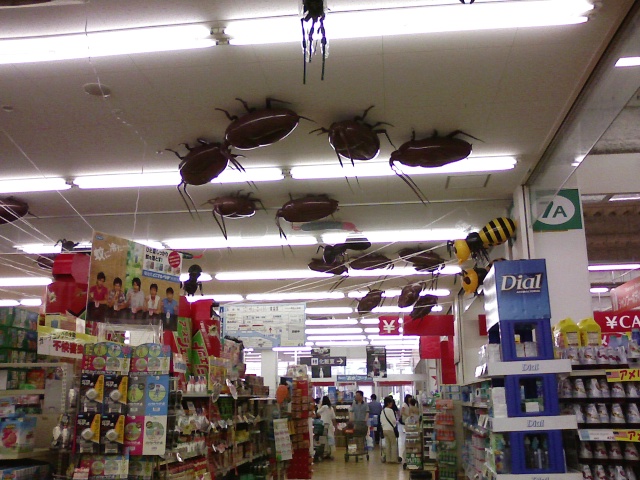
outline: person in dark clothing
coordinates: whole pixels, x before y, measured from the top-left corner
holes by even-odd
[[[379,444],[381,436],[381,432],[380,415],[382,411],[382,407],[381,403],[377,400],[377,396],[373,393],[370,398],[369,407],[369,413],[371,418],[375,418],[375,424],[371,424],[375,427],[375,443]]]

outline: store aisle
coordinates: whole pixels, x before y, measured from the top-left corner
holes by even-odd
[[[314,464],[313,480],[335,480],[353,478],[374,478],[377,480],[409,480],[410,476],[409,471],[403,470],[402,464],[387,464],[381,462],[380,453],[380,448],[378,445],[370,454],[370,459],[368,462],[364,456],[356,463],[354,458],[350,457],[347,463],[344,459],[345,448],[338,448],[335,454],[334,460],[325,460]]]

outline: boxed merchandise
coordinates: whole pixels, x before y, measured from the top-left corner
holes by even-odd
[[[101,452],[105,454],[118,454],[123,452],[125,420],[125,416],[121,414],[108,414],[102,415],[101,422],[100,438],[101,448]]]
[[[104,414],[113,413],[125,413],[126,405],[127,404],[128,384],[129,377],[121,375],[109,374],[104,376],[104,391],[103,412]]]
[[[36,418],[32,417],[23,417],[19,418],[7,418],[0,420],[0,453],[11,453],[32,451],[35,444],[35,440]]]
[[[126,416],[125,435],[124,442],[131,455],[164,455],[166,446],[167,418],[166,416]]]
[[[100,374],[86,373],[81,374],[80,391],[80,395],[81,411],[86,412],[101,412],[104,399],[104,375]]]
[[[91,412],[81,413],[77,414],[76,427],[76,453],[99,453],[100,439],[101,416],[99,413]]]
[[[131,364],[131,373],[141,373],[168,374],[170,370],[171,360],[171,349],[168,345],[154,344],[143,344],[136,347],[132,353]]]
[[[5,461],[0,464],[0,477],[4,480],[48,480],[49,476],[50,468],[49,464],[43,462],[39,462],[31,460],[20,460],[16,461]]]
[[[82,369],[86,371],[124,373],[128,372],[130,367],[131,348],[114,342],[102,342],[98,343],[85,345],[83,359]]]
[[[155,460],[151,457],[133,456],[129,460],[129,467],[128,480],[152,480],[153,476]]]

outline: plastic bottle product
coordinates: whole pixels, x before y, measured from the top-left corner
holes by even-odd
[[[594,480],[593,474],[589,465],[580,464],[580,469],[582,473],[583,479],[584,480]]]
[[[532,455],[533,464],[534,468],[539,469],[543,469],[543,458],[541,446],[540,442],[537,436],[533,438],[531,443]]]
[[[580,330],[577,324],[570,318],[565,318],[557,323],[555,327],[555,341],[557,348],[581,347]]]
[[[545,469],[549,468],[550,464],[549,463],[549,450],[547,438],[546,436],[543,436],[542,443],[542,468]]]
[[[534,463],[533,454],[531,446],[531,441],[529,436],[526,436],[524,441],[525,453],[525,460],[527,468],[531,469],[534,468]]]
[[[593,316],[582,320],[578,323],[580,338],[581,346],[596,346],[601,345],[601,329],[598,323],[594,320]]]

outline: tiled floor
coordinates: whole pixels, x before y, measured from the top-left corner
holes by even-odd
[[[349,457],[349,461],[345,462],[344,454],[345,448],[338,448],[334,456],[334,460],[324,460],[315,464],[314,467],[313,480],[371,479],[380,480],[409,480],[409,471],[403,469],[402,464],[389,464],[381,462],[380,451],[380,447],[376,445],[376,448],[371,452],[369,461],[364,457],[360,457],[357,464],[354,457]]]

